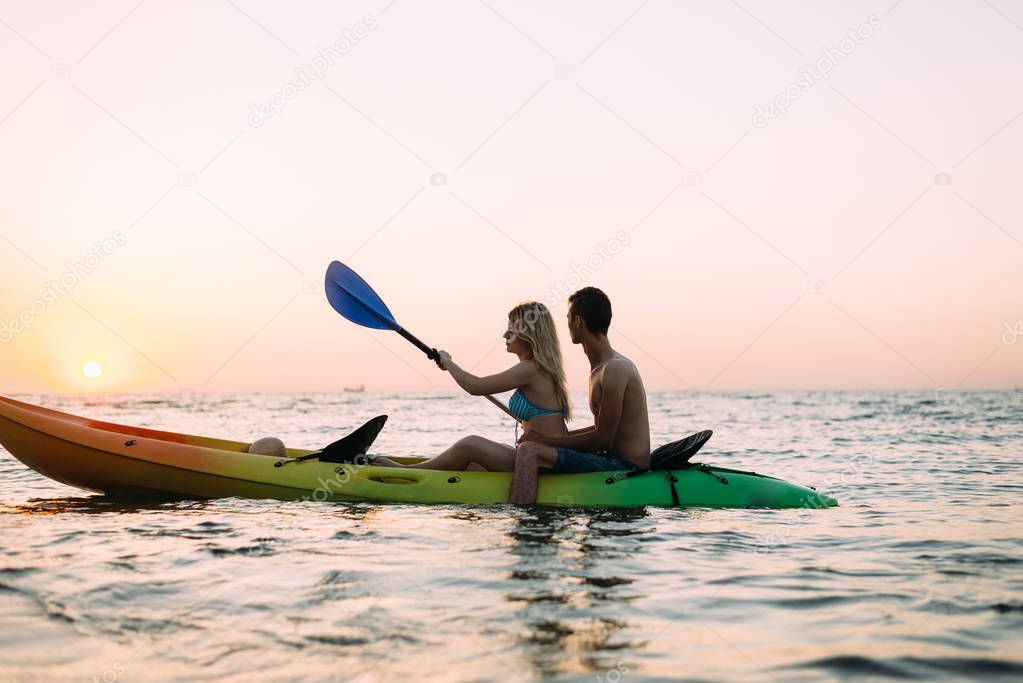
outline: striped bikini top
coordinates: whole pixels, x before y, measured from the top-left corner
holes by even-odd
[[[567,413],[566,409],[553,410],[545,409],[534,404],[526,398],[521,389],[516,389],[509,400],[508,408],[518,420],[524,422],[538,416],[559,414],[566,415]]]

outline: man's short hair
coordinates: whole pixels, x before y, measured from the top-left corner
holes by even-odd
[[[569,296],[569,311],[572,316],[579,315],[589,331],[594,334],[607,334],[612,318],[612,312],[610,300],[604,292],[594,287],[586,287]]]

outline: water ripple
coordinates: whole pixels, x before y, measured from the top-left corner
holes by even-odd
[[[125,680],[322,680],[326,678],[573,681],[958,679],[1017,680],[1023,677],[1023,580],[1018,569],[1023,562],[1020,397],[970,391],[948,399],[929,392],[706,393],[697,400],[681,392],[663,392],[649,397],[656,439],[665,441],[706,426],[717,430],[700,459],[717,464],[761,471],[837,492],[843,507],[819,511],[723,510],[603,510],[497,507],[290,503],[229,499],[213,501],[121,501],[85,495],[39,476],[1,454],[0,663],[21,680],[92,680],[123,666]],[[51,406],[99,418],[241,439],[274,433],[294,447],[322,444],[376,414],[393,415],[376,446],[389,453],[437,453],[468,423],[485,436],[510,442],[513,427],[483,402],[459,395],[368,393],[356,395],[231,395],[195,397],[27,397]]]

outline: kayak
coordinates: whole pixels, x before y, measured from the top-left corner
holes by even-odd
[[[316,459],[317,450],[288,449],[288,457],[246,453],[249,443],[120,425],[68,414],[0,396],[0,444],[26,466],[58,482],[86,490],[119,497],[168,497],[206,499],[237,497],[260,499],[404,503],[495,504],[507,502],[511,473],[388,468],[362,464],[326,462]],[[700,464],[689,464],[680,469],[634,473],[541,474],[537,504],[557,506],[608,507],[669,506],[719,508],[822,508],[838,505],[836,500],[815,490],[762,474]],[[418,456],[389,457],[405,465],[425,460]]]

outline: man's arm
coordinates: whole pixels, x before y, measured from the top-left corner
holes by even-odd
[[[623,410],[624,393],[628,383],[628,374],[626,369],[616,364],[609,364],[603,374],[601,402],[594,426],[575,431],[564,437],[552,437],[542,436],[534,432],[526,432],[519,441],[533,441],[550,446],[568,448],[585,452],[608,451],[612,449],[618,430]]]

